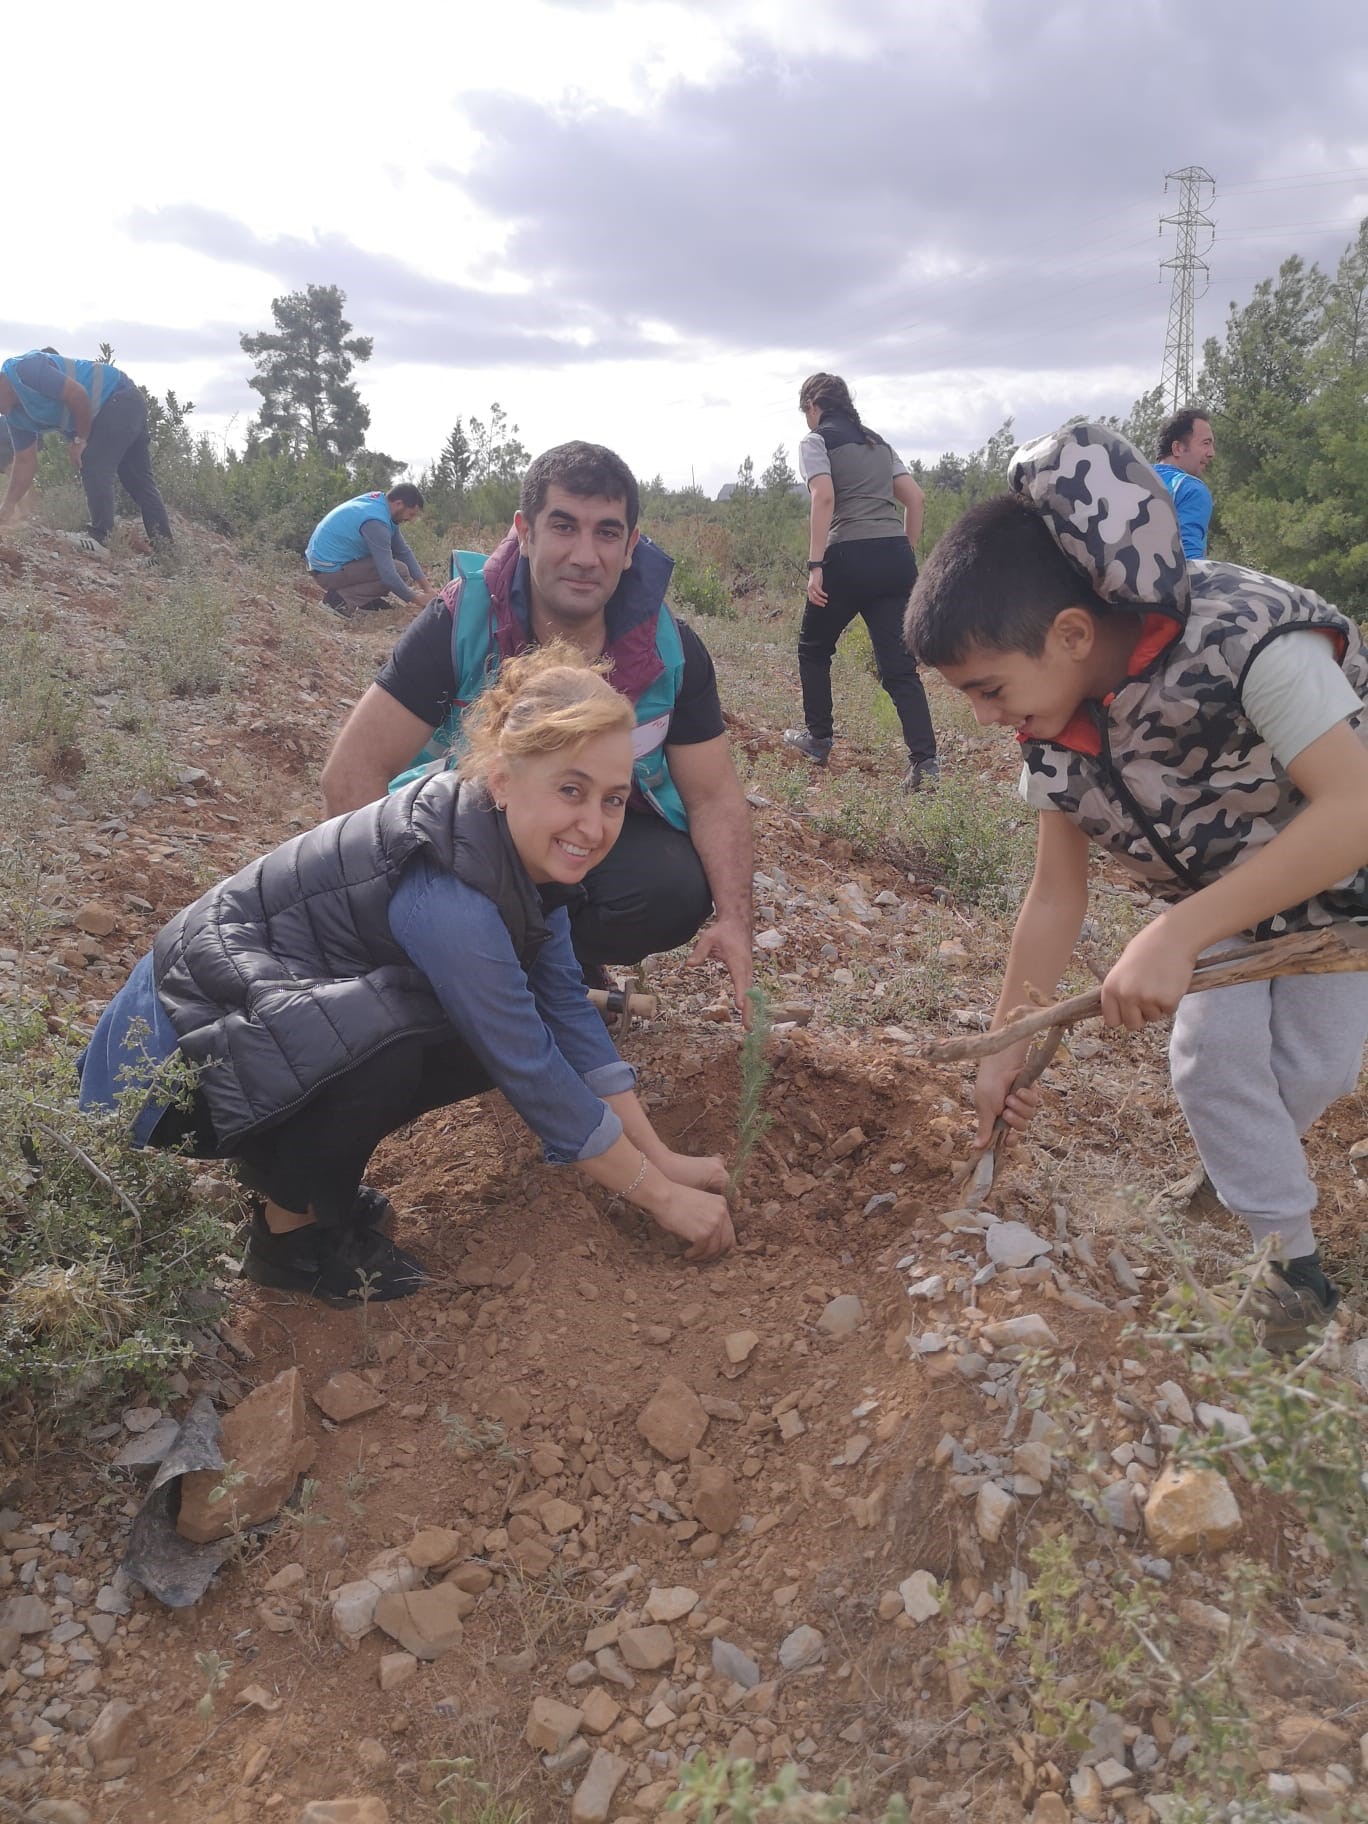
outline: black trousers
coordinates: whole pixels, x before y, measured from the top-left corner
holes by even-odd
[[[691,941],[713,909],[703,865],[687,834],[675,830],[654,812],[628,812],[616,844],[604,861],[584,878],[588,899],[572,920],[572,940],[577,959],[586,967],[634,963]]]
[[[187,1144],[194,1157],[233,1159],[246,1186],[285,1209],[300,1214],[312,1209],[320,1226],[339,1226],[347,1220],[370,1159],[381,1140],[424,1113],[477,1096],[493,1087],[475,1056],[460,1040],[433,1044],[409,1038],[390,1045],[323,1088],[309,1103],[274,1127],[225,1149],[217,1143],[201,1091],[189,1110],[169,1110],[151,1135],[151,1145]]]
[[[104,405],[93,421],[90,437],[82,456],[81,475],[90,516],[89,532],[102,543],[107,541],[114,526],[114,484],[116,476],[140,510],[148,538],[171,541],[171,530],[165,507],[151,470],[146,401],[138,388],[130,385]]]
[[[830,667],[840,638],[856,615],[862,616],[870,636],[880,682],[895,706],[911,761],[929,760],[936,755],[936,740],[926,696],[914,661],[903,643],[903,616],[917,574],[915,556],[904,537],[843,541],[827,548],[823,576],[828,599],[826,607],[806,606],[799,634],[798,655],[805,724],[811,736],[828,741],[834,733]]]

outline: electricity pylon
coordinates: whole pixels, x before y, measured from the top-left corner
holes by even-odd
[[[1161,217],[1160,232],[1171,226],[1177,235],[1175,254],[1161,263],[1161,270],[1172,271],[1171,299],[1160,386],[1166,410],[1176,412],[1191,401],[1194,355],[1195,299],[1205,291],[1210,272],[1204,256],[1215,240],[1214,224],[1203,205],[1214,198],[1215,180],[1205,168],[1193,165],[1166,174],[1165,194],[1171,184],[1179,185],[1179,205],[1175,213]],[[1196,284],[1199,273],[1204,281],[1199,292]]]

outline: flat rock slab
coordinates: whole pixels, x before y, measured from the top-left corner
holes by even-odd
[[[571,1806],[571,1824],[606,1824],[617,1789],[628,1772],[628,1763],[604,1748],[594,1750],[588,1770],[574,1796]]]
[[[313,1400],[326,1417],[338,1424],[346,1423],[387,1405],[386,1397],[359,1376],[349,1371],[338,1371],[312,1393]]]
[[[463,1634],[463,1618],[474,1606],[475,1598],[445,1582],[430,1589],[389,1592],[381,1597],[374,1611],[375,1624],[418,1659],[429,1662],[458,1644]]]
[[[313,1459],[312,1442],[307,1438],[303,1386],[298,1370],[292,1367],[251,1393],[222,1418],[219,1448],[227,1470],[197,1470],[181,1478],[181,1500],[175,1528],[182,1537],[198,1543],[215,1542],[276,1515]],[[210,1499],[219,1488],[226,1490],[217,1500]]]
[[[1037,1235],[1025,1224],[1013,1221],[994,1221],[986,1232],[985,1245],[988,1256],[998,1267],[1006,1269],[1022,1268],[1053,1251],[1053,1243]]]
[[[300,1815],[298,1824],[390,1824],[390,1812],[385,1802],[378,1797],[369,1796],[360,1798],[310,1802]]]

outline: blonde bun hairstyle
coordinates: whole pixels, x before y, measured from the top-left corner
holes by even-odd
[[[636,718],[631,704],[608,683],[606,663],[589,661],[579,649],[559,639],[502,662],[491,684],[480,695],[462,720],[465,749],[457,769],[461,779],[485,786],[495,766],[558,753],[604,733],[632,733]]]

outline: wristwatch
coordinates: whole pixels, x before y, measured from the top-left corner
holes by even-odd
[[[824,568],[824,559],[808,560],[807,565],[809,571]]]

